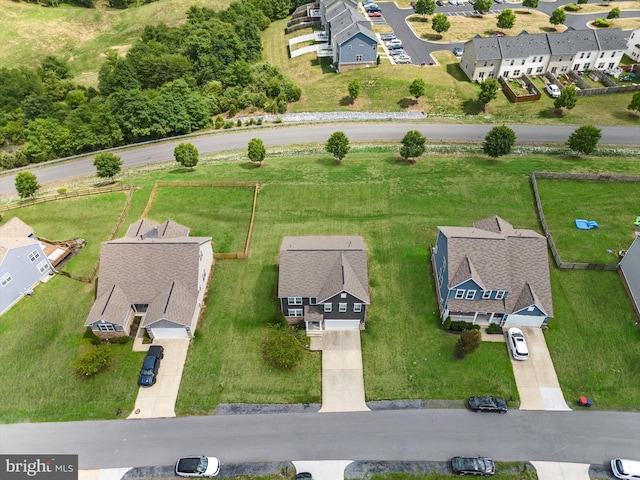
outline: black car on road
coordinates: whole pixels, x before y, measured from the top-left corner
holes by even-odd
[[[161,360],[164,354],[164,348],[161,346],[157,346],[151,345],[145,358],[143,364],[139,377],[138,384],[141,386],[150,386],[155,385]]]
[[[493,475],[495,472],[495,465],[491,458],[483,457],[468,457],[459,456],[451,458],[451,465],[454,474],[465,475]]]
[[[487,396],[476,396],[469,398],[469,408],[474,412],[497,412],[502,414],[507,412],[508,408],[507,404],[504,398],[499,397]]]

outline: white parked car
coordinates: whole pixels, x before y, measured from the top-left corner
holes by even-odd
[[[614,475],[617,478],[625,480],[640,480],[640,461],[629,460],[616,458],[611,460],[611,468]]]
[[[396,39],[386,42],[386,44],[387,48],[391,50],[391,49],[402,48],[402,42],[401,40],[396,38]]]
[[[410,64],[412,63],[410,55],[402,54],[394,57],[393,57],[396,64]]]
[[[217,476],[220,470],[220,463],[219,459],[215,457],[197,456],[193,456],[191,457],[185,457],[178,460],[175,466],[175,475],[183,477],[213,477]]]
[[[561,91],[557,85],[550,83],[546,85],[546,90],[549,95],[553,98],[556,98],[560,96]]]
[[[508,342],[509,348],[514,359],[517,360],[527,360],[529,357],[529,353],[526,341],[522,331],[519,328],[513,327],[507,331]]]

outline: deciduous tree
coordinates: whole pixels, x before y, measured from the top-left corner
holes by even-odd
[[[483,111],[486,111],[486,105],[491,101],[496,99],[500,86],[499,82],[494,78],[488,78],[481,83],[480,84],[480,91],[478,96],[478,100],[482,105]]]
[[[478,11],[482,12],[486,12],[490,10],[492,6],[492,0],[477,0],[474,4],[474,8]]]
[[[594,152],[601,137],[601,130],[593,125],[585,125],[576,129],[568,138],[567,144],[571,149],[579,154],[589,154]]]
[[[416,130],[410,130],[403,138],[401,142],[400,155],[406,162],[413,158],[412,163],[415,163],[415,159],[424,153],[426,149],[425,145],[426,139],[421,133]]]
[[[425,16],[427,15],[431,15],[434,13],[436,5],[434,0],[417,0],[414,9],[415,13]]]
[[[492,128],[486,136],[482,146],[483,152],[489,156],[494,160],[498,157],[510,153],[515,143],[516,136],[513,130],[508,127],[503,125]]]
[[[563,88],[559,96],[554,100],[554,105],[559,112],[562,116],[562,108],[566,108],[569,110],[573,109],[577,103],[577,94],[576,87],[572,85]]]
[[[634,94],[630,103],[627,108],[633,112],[637,116],[640,112],[640,92]]]
[[[440,34],[446,32],[450,27],[450,23],[446,15],[442,14],[437,14],[432,17],[432,26],[433,30]]]
[[[523,6],[529,8],[527,9],[533,8],[537,8],[538,4],[538,0],[523,0],[522,4]]]
[[[424,80],[420,78],[416,78],[411,84],[409,88],[409,93],[417,99],[417,100],[426,93],[426,84]]]
[[[497,17],[497,27],[500,29],[511,29],[515,25],[516,17],[512,9],[504,9]]]
[[[199,158],[199,153],[197,149],[193,144],[189,143],[181,143],[175,147],[174,152],[174,156],[176,161],[183,166],[192,170],[197,165]]]
[[[357,79],[353,79],[348,85],[348,90],[350,98],[355,101],[359,95],[361,91],[361,85],[359,80]]]
[[[616,19],[620,18],[620,14],[621,12],[619,7],[614,7],[608,14],[607,19]]]
[[[115,155],[109,152],[103,152],[98,154],[94,158],[93,163],[96,168],[98,177],[111,179],[121,171],[122,164],[121,157]]]
[[[249,141],[248,146],[248,156],[251,161],[258,164],[260,168],[266,156],[266,149],[263,142],[260,138],[254,138]]]
[[[28,171],[22,171],[17,174],[15,178],[15,187],[18,194],[21,198],[28,198],[34,196],[37,191],[40,187],[38,183],[36,175]]]
[[[559,25],[563,24],[566,20],[566,12],[561,8],[556,8],[552,13],[550,17],[550,23],[556,27]]]
[[[346,156],[350,150],[349,141],[346,135],[343,132],[339,131],[333,133],[329,138],[324,148],[335,157],[336,162],[340,163]]]

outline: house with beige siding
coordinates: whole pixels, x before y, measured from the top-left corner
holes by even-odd
[[[170,220],[161,224],[147,219],[141,219],[129,227],[125,237],[102,243],[96,298],[85,324],[98,336],[104,338],[129,335],[135,318],[139,318],[141,328],[145,328],[151,338],[192,338],[196,328],[214,259],[210,237],[189,237],[189,228]]]

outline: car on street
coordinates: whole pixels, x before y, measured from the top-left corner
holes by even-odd
[[[497,412],[503,414],[508,411],[508,407],[504,398],[491,396],[473,396],[468,399],[469,408],[474,412]]]
[[[444,4],[443,0],[436,0],[436,5],[441,7],[445,5]]]
[[[395,63],[400,64],[411,64],[412,62],[410,55],[402,54],[394,57],[393,56]]]
[[[561,92],[561,91],[557,85],[550,83],[546,85],[545,89],[549,95],[553,98],[556,98],[560,96]]]
[[[614,475],[617,478],[625,480],[640,480],[640,461],[631,460],[625,459],[616,458],[611,460],[611,468]]]
[[[301,472],[296,474],[296,480],[313,480],[313,477],[311,473],[309,472]]]
[[[175,475],[183,477],[213,477],[217,476],[220,470],[220,463],[219,459],[215,457],[199,456],[182,457],[176,462],[175,469]]]
[[[143,362],[138,381],[138,384],[145,387],[154,385],[156,382],[161,360],[163,357],[164,347],[151,345]]]
[[[493,475],[495,472],[495,464],[491,458],[477,456],[477,457],[456,456],[451,459],[451,466],[454,474],[463,475]]]
[[[380,17],[382,16],[381,12],[374,11],[370,11],[369,13],[368,11],[368,16],[371,17]]]
[[[455,47],[453,50],[453,52],[454,56],[459,57],[461,57],[463,53],[463,49],[460,47]]]
[[[507,334],[507,342],[512,355],[515,360],[527,360],[529,357],[529,353],[528,348],[525,337],[522,331],[519,328],[513,327],[508,329]]]

